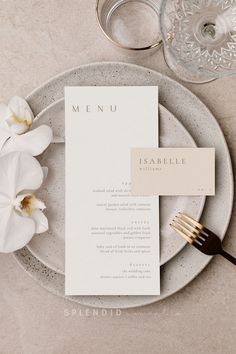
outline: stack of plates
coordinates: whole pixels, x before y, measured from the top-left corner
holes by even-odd
[[[145,305],[162,299],[176,292],[185,286],[202,271],[211,258],[186,245],[184,240],[172,232],[169,226],[170,222],[179,211],[183,211],[206,224],[223,239],[231,216],[233,196],[233,180],[230,156],[224,137],[214,117],[198,98],[178,83],[161,74],[142,67],[120,63],[99,63],[79,67],[54,78],[33,92],[27,99],[37,118],[37,125],[45,123],[51,126],[55,136],[59,137],[59,141],[64,141],[64,86],[88,86],[159,85],[159,107],[160,147],[216,147],[216,197],[160,197],[160,214],[161,268],[161,296],[88,296],[66,297],[71,300],[90,306],[113,308],[125,308]],[[51,145],[39,158],[41,165],[49,167],[49,174],[46,182],[37,195],[46,202],[48,219],[50,224],[50,231],[42,235],[35,236],[27,247],[15,253],[15,257],[28,273],[44,287],[50,291],[60,296],[64,296],[64,186],[65,180],[64,159],[65,147],[63,143],[58,142]]]

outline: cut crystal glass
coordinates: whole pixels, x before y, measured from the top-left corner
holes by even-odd
[[[163,0],[161,8],[161,17],[160,19],[162,35],[165,47],[164,52],[166,60],[171,69],[183,80],[194,82],[207,82],[220,77],[230,75],[236,74],[236,0]]]

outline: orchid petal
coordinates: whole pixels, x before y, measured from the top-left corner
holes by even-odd
[[[12,114],[11,115],[7,120],[8,123],[11,128],[12,132],[16,133],[17,134],[21,134],[27,131],[32,123],[34,118],[33,112],[28,104],[24,99],[17,96],[15,96],[9,101],[8,106]]]
[[[2,103],[0,103],[0,127],[4,127],[8,126],[6,122],[6,120],[10,117],[12,113],[11,112],[7,106],[8,105],[6,105]]]
[[[10,138],[11,134],[10,130],[4,127],[3,128],[0,124],[0,154],[1,152],[1,151],[4,145],[9,138]]]
[[[40,155],[49,145],[51,142],[53,137],[52,130],[49,126],[43,125],[37,128],[26,133],[21,135],[14,134],[5,144],[2,149],[1,154],[5,154],[13,151],[17,151],[26,152],[34,156]]]
[[[30,155],[25,153],[18,153],[20,154],[19,161],[20,159],[19,164],[18,173],[16,181],[16,194],[17,194],[25,190],[37,190],[41,185],[43,181],[43,172],[41,167],[38,161]]]
[[[0,239],[0,252],[9,253],[14,251],[23,247],[30,241],[33,236],[35,232],[35,221],[30,218],[20,216],[13,208],[10,204],[7,208],[0,208],[0,226],[1,230]]]
[[[10,122],[9,120],[7,121],[9,126],[10,126],[10,127],[12,134],[16,134],[20,135],[25,133],[29,128],[30,127],[26,125],[26,124],[19,121],[17,121],[14,123],[13,124],[12,119],[18,119],[13,116],[11,116]]]
[[[20,97],[16,96],[12,97],[8,104],[9,109],[19,118],[23,119],[27,119],[28,123],[32,123],[33,119],[34,119],[34,115],[29,105],[26,100]]]
[[[31,217],[35,222],[35,232],[36,234],[40,234],[46,232],[48,229],[48,220],[47,218],[41,210],[37,209],[35,209],[32,214]]]
[[[4,144],[11,135],[11,131],[6,121],[7,117],[7,112],[9,111],[8,107],[4,104],[0,104],[0,150],[1,150]]]
[[[0,208],[6,207],[10,205],[11,204],[11,200],[5,195],[4,194],[0,194]]]
[[[26,153],[20,152],[12,152],[8,154],[0,157],[0,194],[4,194],[11,199],[14,200],[17,194],[25,190],[34,190],[38,189],[41,185],[43,181],[43,172],[41,167],[38,161],[30,155]]]

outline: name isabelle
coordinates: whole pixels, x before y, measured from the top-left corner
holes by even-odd
[[[186,164],[186,162],[185,158],[140,158],[139,160],[139,164],[142,165],[182,165]]]

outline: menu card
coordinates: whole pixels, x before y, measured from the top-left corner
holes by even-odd
[[[65,289],[66,295],[160,295],[159,254],[159,202],[157,196],[131,196],[130,151],[132,147],[158,147],[158,87],[65,87],[66,152],[66,280]]]

